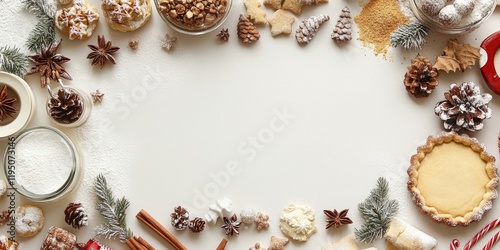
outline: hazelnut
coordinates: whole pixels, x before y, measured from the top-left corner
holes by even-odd
[[[169,11],[168,14],[171,18],[176,18],[177,17],[177,13],[176,10],[173,9]]]
[[[200,10],[194,6],[192,8],[191,6],[191,10],[194,15],[198,15],[200,12]]]
[[[185,17],[189,19],[193,18],[193,12],[189,10],[188,12],[187,10]]]
[[[205,20],[205,24],[212,24],[216,19],[216,15],[214,14],[210,13],[206,15]]]
[[[204,5],[202,3],[198,3],[197,2],[196,7],[201,10],[202,9],[204,9]]]
[[[181,15],[184,14],[186,9],[184,5],[180,4],[177,4],[175,7],[176,12]]]

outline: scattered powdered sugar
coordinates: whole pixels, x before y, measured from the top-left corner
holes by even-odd
[[[74,165],[73,157],[73,153],[64,139],[58,134],[50,130],[41,130],[37,129],[30,132],[16,142],[16,173],[15,177],[18,184],[27,190],[36,194],[48,194],[57,191],[67,180]]]

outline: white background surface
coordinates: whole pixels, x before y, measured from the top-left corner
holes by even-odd
[[[64,65],[74,80],[65,82],[91,92],[98,88],[106,94],[103,103],[95,106],[89,120],[84,126],[74,129],[63,129],[82,149],[86,173],[82,186],[74,196],[57,202],[43,204],[35,203],[45,211],[47,221],[41,233],[30,239],[20,239],[24,249],[38,249],[49,227],[55,225],[73,231],[82,243],[93,236],[93,228],[101,222],[98,213],[91,211],[91,225],[77,232],[64,223],[63,210],[69,202],[82,202],[92,211],[94,200],[90,183],[98,172],[105,173],[117,196],[125,196],[132,202],[128,212],[128,223],[136,235],[143,237],[159,249],[171,249],[161,239],[135,219],[135,214],[144,208],[176,235],[190,249],[215,249],[222,238],[230,240],[226,249],[247,249],[259,241],[266,248],[272,235],[283,236],[279,229],[279,215],[283,207],[291,202],[311,205],[316,211],[317,233],[306,243],[289,242],[286,249],[319,249],[324,244],[354,232],[363,222],[356,206],[366,198],[380,176],[389,179],[392,199],[397,199],[401,207],[397,216],[439,240],[437,249],[448,249],[451,239],[457,238],[464,244],[485,225],[500,216],[496,200],[492,210],[486,213],[481,221],[466,227],[453,228],[435,223],[418,211],[405,188],[410,157],[428,136],[442,131],[442,123],[433,112],[434,104],[442,99],[451,82],[475,81],[484,92],[491,93],[483,81],[477,65],[463,73],[440,74],[440,84],[429,98],[418,100],[407,94],[402,83],[406,67],[417,52],[391,49],[386,58],[375,56],[372,50],[361,45],[355,24],[354,39],[346,45],[337,45],[329,38],[341,9],[347,4],[355,17],[361,9],[358,1],[332,1],[327,4],[307,7],[294,23],[293,32],[309,15],[328,14],[332,19],[323,25],[311,43],[300,47],[293,36],[271,37],[269,26],[258,26],[262,38],[253,45],[244,45],[236,37],[236,25],[239,14],[245,11],[242,1],[236,0],[228,18],[222,27],[228,27],[231,35],[228,43],[222,43],[215,37],[218,31],[196,37],[175,33],[159,17],[154,7],[152,19],[144,28],[131,33],[121,33],[110,29],[102,17],[93,37],[86,41],[70,41],[64,37],[59,52],[73,60]],[[270,214],[270,229],[257,231],[254,226],[242,230],[239,236],[226,237],[220,226],[208,226],[203,233],[196,235],[189,232],[173,232],[169,216],[175,205],[188,207],[192,217],[205,215],[209,204],[222,197],[231,198],[235,212],[247,207]],[[35,21],[15,0],[2,0],[0,4],[0,44],[13,45],[25,40]],[[449,38],[456,37],[461,42],[479,46],[482,40],[499,29],[500,12],[496,11],[479,30],[464,36],[446,36],[431,32],[423,49],[418,53],[434,60]],[[97,44],[97,35],[103,35],[121,48],[116,55],[117,65],[108,64],[102,69],[90,66],[90,61],[85,58],[90,51],[86,44]],[[500,103],[497,95],[492,101],[493,117],[486,121],[483,131],[471,134],[485,144],[491,154],[498,157],[496,141],[500,119]],[[248,140],[268,131],[277,111],[284,111],[294,116],[267,140],[257,139],[263,146],[251,157],[249,151],[242,152],[239,148],[250,150]],[[25,79],[31,85],[37,99],[37,111],[29,126],[52,125],[45,111],[46,91],[40,88],[37,75]],[[350,208],[348,215],[355,223],[336,229],[325,230],[323,209],[340,210]],[[230,176],[227,182],[216,182],[212,176],[220,175],[230,162],[238,163],[240,173]],[[176,49],[167,52],[160,48],[161,40],[166,31],[178,37]],[[200,193],[210,186],[217,187],[212,193],[203,195],[209,202],[200,205]],[[116,241],[99,239],[113,249],[127,249]],[[126,45],[131,38],[140,40],[139,50],[133,51]],[[383,250],[385,245],[381,239],[372,245]],[[18,196],[18,205],[32,203]],[[5,149],[5,142],[1,142],[0,152]],[[263,7],[270,17],[272,10]],[[101,1],[91,0],[98,7]],[[4,197],[0,204],[8,203]]]

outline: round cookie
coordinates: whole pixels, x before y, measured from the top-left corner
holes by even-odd
[[[308,205],[301,205],[292,203],[285,207],[282,212],[280,216],[280,228],[283,233],[294,240],[301,241],[307,241],[313,233],[317,232],[315,220],[315,213],[313,209]]]
[[[33,205],[24,205],[20,206],[16,209],[15,216],[15,228],[16,234],[22,237],[32,237],[36,235],[42,228],[44,224],[44,217],[43,213],[41,209]]]
[[[148,22],[151,17],[152,9],[151,0],[103,0],[101,6],[105,19],[107,23],[112,29],[123,32],[133,31],[140,28]]]
[[[6,181],[5,181],[2,179],[0,179],[0,198],[4,196],[6,193],[7,189],[7,185]]]
[[[65,35],[69,36],[69,40],[80,39],[86,39],[90,37],[93,33],[97,25],[99,18],[99,14],[97,8],[92,5],[92,4],[85,0],[74,0],[72,4],[68,7],[59,9],[56,13],[55,18],[55,26]]]

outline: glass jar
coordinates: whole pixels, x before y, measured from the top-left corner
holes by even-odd
[[[47,113],[53,122],[62,127],[72,128],[80,126],[86,122],[92,110],[93,104],[90,94],[89,94],[78,88],[71,86],[65,86],[64,87],[60,86],[52,90],[47,100]],[[71,108],[67,106],[68,100],[72,104]]]
[[[46,202],[60,199],[70,194],[78,187],[83,176],[80,155],[78,150],[74,143],[62,132],[52,127],[46,127],[42,126],[25,130],[15,137],[9,138],[8,146],[4,156],[4,169],[9,185],[17,191],[21,195],[33,201],[40,202]]]
[[[439,17],[444,11],[444,7],[442,8],[438,5],[433,5],[427,8],[423,5],[427,3],[436,3],[439,1],[444,1],[444,3],[451,2],[446,0],[409,0],[412,11],[417,19],[431,29],[444,34],[463,34],[471,32],[479,27],[493,13],[496,6],[496,0],[485,0],[475,1],[471,0],[474,4],[469,8],[470,14],[465,12],[462,16],[457,10],[466,11],[465,6],[455,7],[452,3],[445,5],[448,18],[449,16],[457,17],[450,21]]]
[[[33,93],[31,89],[25,81],[19,77],[15,75],[8,73],[4,72],[0,72],[0,90],[3,86],[7,86],[8,98],[15,98],[17,99],[13,106],[17,109],[16,115],[15,113],[12,118],[9,117],[0,122],[0,139],[5,139],[12,135],[17,133],[26,128],[27,125],[30,121],[33,116],[35,109],[35,98]]]
[[[210,0],[206,7],[203,5],[202,1],[196,0],[189,1],[182,4],[173,4],[168,0],[154,0],[156,8],[163,21],[169,25],[173,29],[178,32],[191,35],[202,35],[217,29],[228,17],[232,4],[232,0]]]

